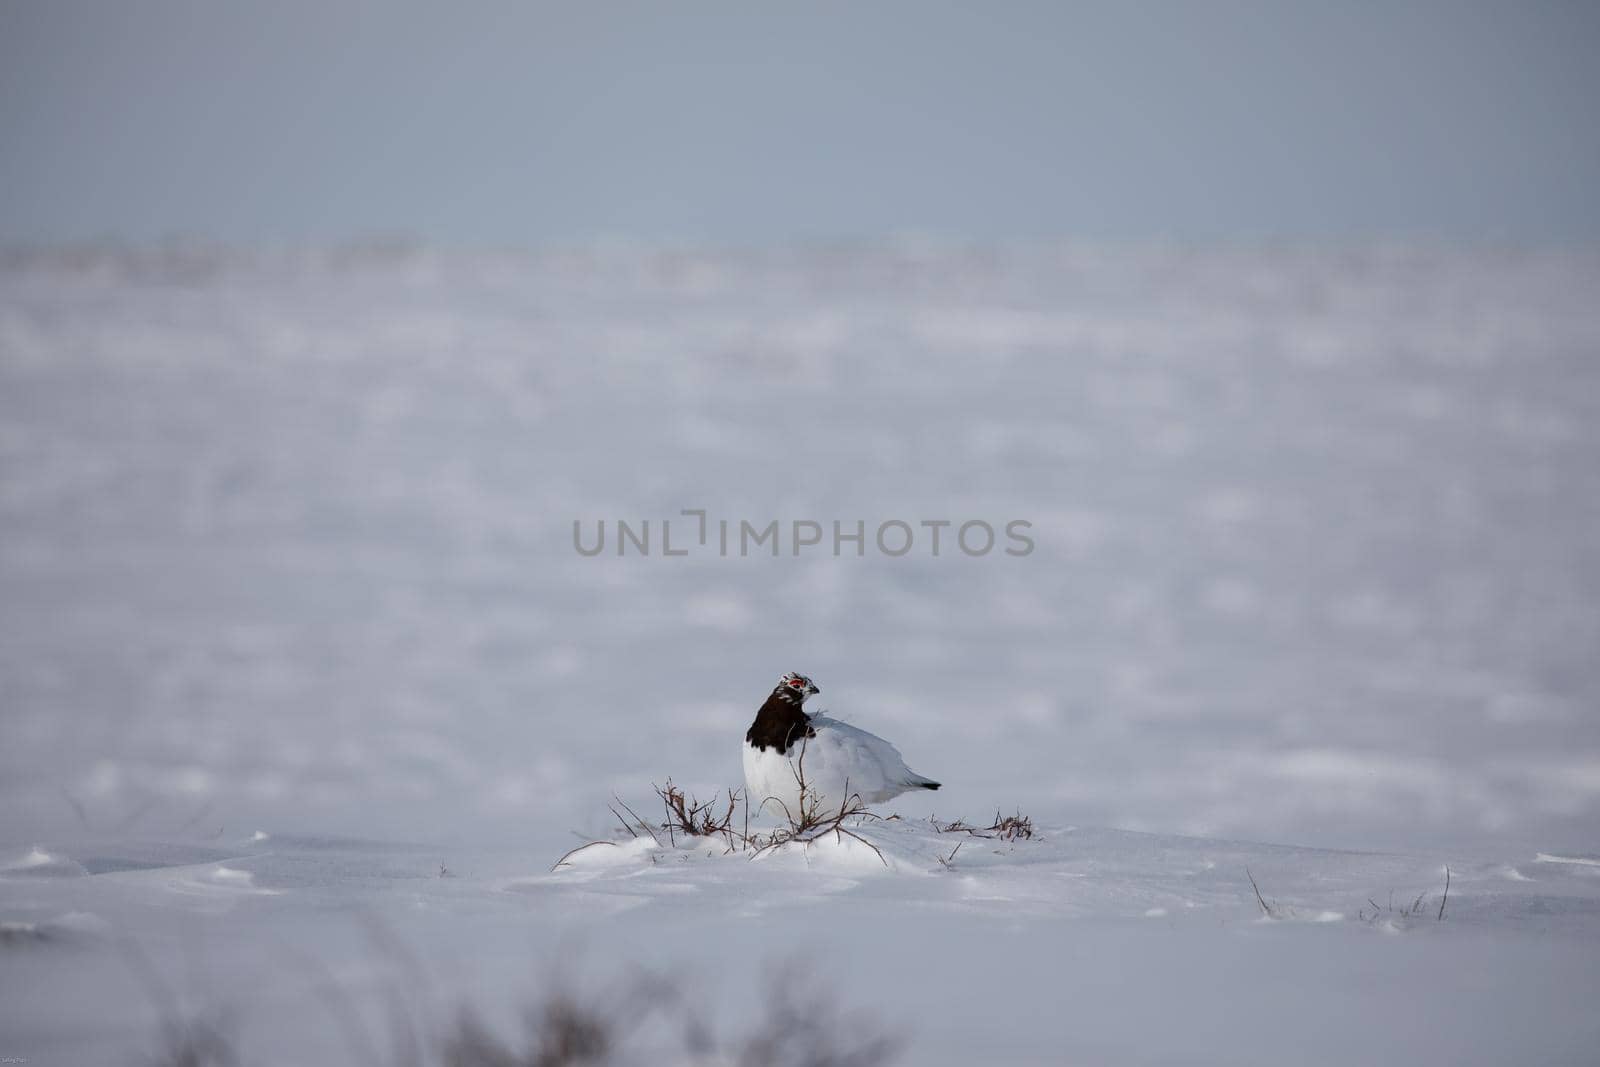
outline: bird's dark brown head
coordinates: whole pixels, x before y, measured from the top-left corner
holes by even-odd
[[[821,690],[807,677],[793,671],[781,676],[778,684],[758,711],[755,720],[746,735],[747,744],[762,750],[772,746],[780,754],[786,753],[792,745],[816,734],[802,708],[805,700]]]
[[[806,699],[821,691],[810,678],[795,672],[789,672],[782,676],[771,696],[795,703],[803,704]]]

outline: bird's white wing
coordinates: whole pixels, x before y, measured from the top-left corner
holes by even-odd
[[[821,792],[842,798],[845,792],[859,794],[865,803],[877,803],[897,795],[918,778],[906,765],[897,749],[885,739],[846,723],[819,715],[813,716],[811,724],[817,735],[807,741],[804,769],[808,781],[815,781]]]

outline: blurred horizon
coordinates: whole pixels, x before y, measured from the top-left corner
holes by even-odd
[[[343,263],[375,263],[429,255],[486,260],[532,259],[573,254],[592,254],[780,257],[854,251],[901,253],[911,255],[982,251],[1036,253],[1076,251],[1115,254],[1247,253],[1295,255],[1385,254],[1508,255],[1527,253],[1585,258],[1600,253],[1600,240],[1523,237],[1385,235],[1192,237],[1125,236],[975,237],[916,230],[752,241],[609,235],[505,242],[451,240],[401,232],[373,230],[290,239],[228,239],[197,233],[172,233],[135,238],[107,235],[46,240],[0,239],[0,253],[13,267],[31,264],[66,266],[99,258],[175,262],[191,257],[233,264],[323,257]]]
[[[619,240],[682,246],[751,247],[923,234],[941,240],[1357,241],[1389,238],[1544,245],[1600,241],[1600,126],[1590,114],[1600,94],[1600,8],[1578,4],[1409,3],[1362,11],[1299,3],[1009,5],[989,10],[942,4],[825,5],[795,12],[714,4],[668,9],[630,3],[597,9],[543,5],[209,5],[166,0],[131,6],[74,2],[0,5],[0,244],[150,243],[178,236],[241,245],[318,244],[394,234],[435,246],[523,247]]]

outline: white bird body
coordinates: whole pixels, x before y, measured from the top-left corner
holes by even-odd
[[[938,789],[940,784],[911,770],[893,744],[867,731],[823,714],[808,715],[800,709],[804,698],[817,690],[803,676],[788,674],[762,708],[746,737],[742,756],[748,799],[758,813],[798,821],[802,804],[801,781],[803,777],[808,804],[815,804],[818,814],[834,811],[858,798],[863,805],[879,804],[914,789]],[[794,686],[791,679],[798,679],[804,687]]]

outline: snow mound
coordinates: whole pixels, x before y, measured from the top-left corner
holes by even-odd
[[[0,862],[0,877],[30,877],[45,878],[86,876],[88,872],[83,865],[59,853],[53,853],[36,846],[21,853],[11,856]]]

